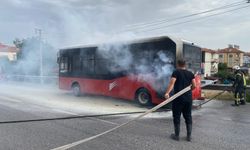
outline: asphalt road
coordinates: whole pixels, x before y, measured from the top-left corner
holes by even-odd
[[[128,115],[108,116],[95,118],[79,118],[63,120],[51,120],[35,122],[5,123],[9,121],[54,118],[70,116],[85,115],[103,114],[127,112],[144,111],[149,108],[141,107],[134,103],[105,97],[91,96],[74,97],[70,93],[61,91],[54,87],[41,86],[28,84],[18,84],[14,83],[8,84],[4,83],[0,83],[0,150],[48,150],[83,139],[108,130],[137,116],[139,114]],[[250,145],[250,105],[235,107],[230,106],[231,102],[221,101],[211,101],[198,110],[193,110],[193,142],[185,142],[185,131],[184,120],[182,120],[181,133],[182,140],[177,142],[170,139],[169,136],[173,130],[171,112],[161,112],[151,114],[140,120],[96,139],[72,148],[72,150],[146,150],[169,150],[173,149],[198,150],[203,149],[207,150],[222,149],[228,150],[232,149],[243,150],[249,149]]]

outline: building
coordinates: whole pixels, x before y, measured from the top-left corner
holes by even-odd
[[[217,51],[205,48],[202,48],[202,65],[204,77],[207,77],[217,73],[218,71],[218,62],[219,64],[218,56],[219,58]]]
[[[16,61],[17,59],[17,54],[19,50],[19,49],[13,46],[3,45],[5,44],[0,43],[0,57],[7,57],[9,61]]]
[[[248,67],[250,67],[250,52],[246,53],[244,53],[243,60],[243,66]]]
[[[231,68],[236,65],[241,66],[243,66],[243,58],[244,52],[239,49],[239,46],[235,45],[231,45],[231,43],[227,48],[221,49],[218,50],[219,58],[219,63],[226,63],[228,68]]]

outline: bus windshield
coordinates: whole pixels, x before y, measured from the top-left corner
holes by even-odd
[[[194,74],[196,73],[200,73],[201,69],[201,48],[199,48],[199,47],[188,44],[184,44],[183,47],[183,56],[186,61],[187,67],[187,69],[194,73]]]

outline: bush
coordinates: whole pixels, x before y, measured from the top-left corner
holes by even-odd
[[[249,85],[250,85],[250,79],[246,79],[246,84]]]
[[[250,93],[248,89],[246,92],[246,101],[249,102],[250,102]]]
[[[250,90],[246,90],[246,101],[249,102],[250,102]],[[247,77],[246,82],[247,86],[249,86],[250,84],[250,79],[248,75],[248,79]]]
[[[218,71],[217,74],[214,75],[220,79],[222,83],[226,80],[229,80],[231,82],[233,78],[234,80],[234,75],[230,73],[227,69],[227,64],[223,63],[219,63],[218,67]]]

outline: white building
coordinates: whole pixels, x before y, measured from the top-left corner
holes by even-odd
[[[0,57],[7,57],[9,61],[16,61],[17,59],[17,54],[19,50],[19,49],[13,46],[8,46],[0,43]]]
[[[219,55],[219,63],[223,63],[227,64],[228,69],[229,68],[233,68],[233,66],[243,66],[243,58],[244,52],[239,49],[239,46],[235,45],[233,45],[229,44],[228,48],[220,49],[217,51]]]
[[[243,60],[243,65],[247,67],[250,67],[250,52],[248,53],[244,53]]]
[[[219,56],[217,52],[213,50],[204,48],[202,50],[202,57],[203,69],[204,77],[207,77],[217,73],[218,71]]]

